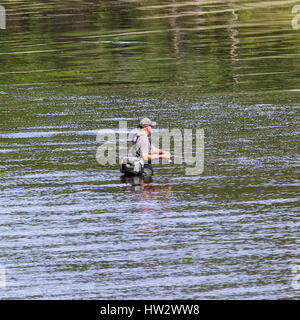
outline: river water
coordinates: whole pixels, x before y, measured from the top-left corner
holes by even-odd
[[[0,264],[5,282],[0,287],[1,299],[300,299],[300,293],[293,283],[292,267],[300,265],[299,234],[299,166],[300,30],[292,29],[293,7],[298,1],[180,1],[172,0],[154,1],[27,1],[0,1],[6,12],[6,29],[0,30],[0,244]],[[128,129],[132,130],[145,115],[158,122],[158,130],[203,128],[205,139],[204,172],[196,176],[186,176],[184,164],[157,164],[152,182],[148,183],[122,178],[117,165],[100,166],[95,159],[99,143],[96,139],[97,132],[118,131],[120,120],[127,121]]]

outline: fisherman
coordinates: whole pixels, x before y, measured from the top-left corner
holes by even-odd
[[[170,152],[162,150],[157,148],[151,144],[148,136],[150,136],[152,132],[152,128],[156,126],[156,122],[151,121],[149,118],[143,118],[139,124],[140,131],[134,136],[132,143],[133,143],[131,151],[134,157],[143,158],[144,162],[144,166],[143,175],[144,178],[150,178],[153,174],[153,169],[151,164],[152,160],[159,159],[170,159],[171,157]]]

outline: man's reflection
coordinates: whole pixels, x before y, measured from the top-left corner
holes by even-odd
[[[151,177],[146,179],[141,176],[130,176],[123,175],[121,178],[121,183],[125,183],[124,190],[133,194],[133,201],[137,203],[134,212],[138,211],[139,213],[143,215],[143,223],[139,224],[139,230],[136,231],[140,233],[146,238],[153,239],[156,237],[160,238],[160,228],[158,227],[154,213],[163,211],[168,210],[168,205],[167,201],[171,199],[171,186],[169,182],[160,183],[160,185],[154,184]]]
[[[156,200],[162,200],[164,201],[169,200],[171,192],[171,186],[169,182],[159,185],[153,185],[153,181],[151,176],[146,178],[141,176],[130,176],[125,175],[121,176],[121,183],[126,183],[125,190],[130,190],[134,192],[142,194],[142,198],[145,200],[155,199]]]

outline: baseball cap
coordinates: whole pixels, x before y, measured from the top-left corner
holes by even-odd
[[[157,123],[152,121],[148,118],[143,118],[140,122],[139,124],[140,128],[144,128],[148,126],[154,127],[154,125],[155,127]]]

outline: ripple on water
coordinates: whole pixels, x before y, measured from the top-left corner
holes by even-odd
[[[0,236],[2,245],[0,263],[7,269],[7,285],[0,298],[9,299],[292,299],[299,297],[291,285],[291,267],[300,263],[297,237],[299,230],[298,179],[297,170],[299,163],[297,149],[299,90],[299,46],[298,35],[291,27],[291,6],[298,1],[253,1],[247,5],[244,1],[168,1],[154,5],[138,1],[90,2],[70,2],[10,1],[6,4],[9,14],[7,28],[1,36],[0,109],[0,186]],[[97,133],[117,132],[120,120],[127,121],[129,130],[135,128],[139,119],[148,116],[158,122],[158,130],[203,128],[205,133],[205,166],[202,176],[185,176],[185,165],[163,164],[155,166],[155,174],[151,183],[122,179],[117,165],[101,167],[96,161]]]

